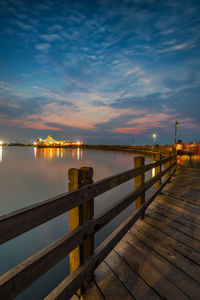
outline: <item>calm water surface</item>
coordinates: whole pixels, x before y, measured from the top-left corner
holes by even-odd
[[[41,201],[64,192],[68,191],[68,170],[71,168],[79,168],[83,166],[93,167],[94,171],[94,181],[116,174],[134,167],[133,158],[140,155],[124,152],[120,152],[84,149],[70,149],[50,148],[44,149],[13,147],[4,147],[0,149],[0,167],[1,215]],[[66,213],[10,241],[1,246],[0,254],[1,260],[1,274],[5,272],[61,236],[68,231],[68,214]],[[68,258],[67,257],[43,276],[16,299],[42,299],[66,277],[68,273]],[[95,198],[95,214],[101,211],[132,190],[134,186],[133,180],[132,180],[100,196]],[[134,208],[132,205],[123,212],[95,236],[95,243],[96,247],[125,217],[127,217]],[[145,164],[152,162],[152,158],[147,156],[145,158]],[[152,175],[146,172],[146,178]]]

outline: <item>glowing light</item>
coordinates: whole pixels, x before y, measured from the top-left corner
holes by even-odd
[[[155,177],[155,168],[152,168],[152,177]]]
[[[156,145],[156,139],[157,135],[155,133],[151,136],[154,138],[154,142]]]
[[[80,160],[80,149],[78,147],[77,152],[77,160]]]
[[[0,141],[0,145],[3,145],[3,141]]]
[[[36,146],[34,149],[34,158],[36,159],[37,158],[37,154],[38,148]]]

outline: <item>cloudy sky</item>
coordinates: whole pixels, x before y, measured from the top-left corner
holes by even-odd
[[[49,0],[45,1],[35,0],[1,0],[0,11],[0,138],[5,141],[28,141],[51,134],[56,138],[75,140],[79,138],[90,143],[145,143],[152,144],[152,134],[157,133],[159,143],[173,143],[175,119],[180,122],[178,136],[185,141],[200,140],[199,130],[200,122],[200,1],[187,0],[87,0]]]

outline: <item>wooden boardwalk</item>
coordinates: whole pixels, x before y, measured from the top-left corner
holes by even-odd
[[[157,196],[146,212],[145,220],[138,220],[136,223],[95,271],[95,278],[86,291],[83,298],[88,300],[93,299],[158,299],[200,299],[200,169],[183,167],[178,169],[174,178],[164,189],[162,194]]]

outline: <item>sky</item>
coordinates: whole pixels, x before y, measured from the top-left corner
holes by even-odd
[[[67,1],[63,0],[32,1],[28,0],[0,0],[0,140],[7,142],[29,142],[37,138],[44,138],[49,134],[58,139],[75,141],[79,139],[86,143],[97,144],[153,144],[153,133],[157,133],[157,142],[161,144],[174,143],[174,124],[177,119],[179,123],[177,137],[185,142],[195,141],[200,142],[200,98],[200,1],[184,0],[92,0]]]

